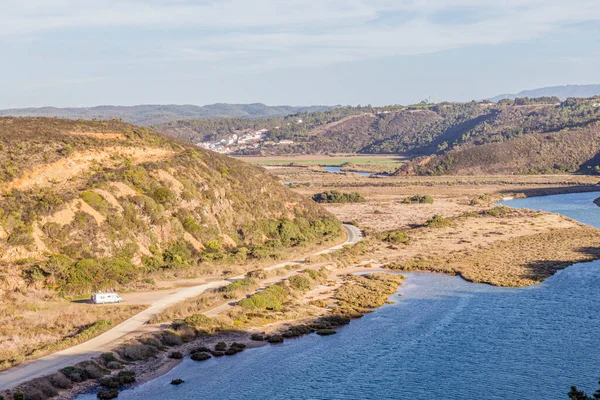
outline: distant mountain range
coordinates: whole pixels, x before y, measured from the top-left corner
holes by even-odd
[[[528,97],[531,98],[556,96],[562,100],[571,97],[586,98],[600,95],[600,84],[595,84],[591,85],[574,85],[556,86],[540,88],[522,91],[516,94],[503,94],[487,99],[492,101],[497,102],[503,99],[511,99]]]
[[[179,120],[188,119],[223,118],[233,118],[256,119],[282,117],[301,112],[314,112],[323,111],[333,108],[329,106],[310,106],[306,107],[284,106],[268,106],[260,103],[246,104],[233,104],[219,103],[205,106],[185,105],[147,105],[125,106],[101,106],[81,108],[60,108],[52,107],[12,109],[0,110],[0,116],[30,116],[55,117],[73,119],[107,119],[115,117],[127,122],[139,125],[147,126]]]

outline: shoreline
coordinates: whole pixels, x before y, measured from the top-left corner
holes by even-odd
[[[184,354],[184,358],[175,360],[169,358],[166,352],[161,354],[156,358],[147,360],[146,362],[139,362],[132,368],[127,368],[136,372],[136,382],[123,388],[125,390],[130,390],[143,385],[161,377],[180,365],[189,355],[190,350],[199,346],[203,346],[210,347],[221,341],[242,343],[247,346],[245,350],[250,350],[270,345],[276,346],[279,343],[270,343],[266,341],[261,341],[251,340],[250,335],[255,327],[243,332],[235,332],[225,331],[212,335],[201,337],[175,348],[170,348],[168,352],[178,351]],[[346,273],[354,274],[358,275],[374,273],[380,273],[401,276],[403,282],[407,278],[399,272],[390,270],[386,268],[375,268],[354,267],[350,268],[345,268],[338,274],[341,276]],[[80,395],[90,392],[96,392],[99,385],[98,383],[94,383],[80,390],[70,391],[63,396],[57,397],[58,400],[71,400]],[[387,301],[379,306],[369,309],[368,313],[376,312],[383,306],[390,302],[392,297],[398,295],[398,292],[402,286],[401,282],[394,292],[387,295]],[[275,333],[280,328],[290,325],[294,326],[307,320],[297,320],[295,321],[287,321],[275,324]],[[316,334],[314,331],[294,337],[286,338],[286,340],[300,338],[309,334]],[[429,274],[433,273],[426,271],[419,271],[416,273]],[[148,371],[143,374],[138,371]],[[343,325],[335,329],[343,328]]]
[[[124,369],[135,372],[136,382],[127,388],[138,386],[160,377],[178,365],[182,361],[169,358],[169,354],[173,352],[180,352],[188,357],[194,348],[212,346],[219,342],[234,343],[242,343],[248,348],[262,347],[269,342],[252,340],[250,335],[260,332],[266,332],[272,335],[282,335],[286,338],[301,336],[316,330],[306,331],[294,336],[285,336],[285,332],[298,326],[309,325],[328,315],[333,315],[327,310],[323,310],[317,313],[297,319],[277,320],[273,323],[261,326],[252,325],[238,330],[225,330],[209,334],[201,334],[193,339],[176,346],[165,346],[153,356],[143,360],[127,361],[120,355],[118,361],[123,363]],[[87,392],[99,390],[99,378],[73,384],[71,388],[59,391],[57,395],[51,397],[60,400],[69,400]],[[360,272],[387,275],[399,275],[399,273],[379,269],[356,266],[332,271],[332,275],[338,282],[336,288],[328,291],[332,298],[336,290],[343,284],[345,275]],[[27,381],[1,393],[6,398],[11,398],[15,392],[28,392],[31,387],[35,388],[41,386],[40,382],[51,380],[59,371],[51,371],[47,375]],[[88,357],[86,361],[74,365],[77,367],[90,361],[105,369],[100,356],[94,357]],[[111,348],[108,352],[119,355],[119,348],[127,344],[123,344],[115,348]],[[396,292],[401,285],[401,281],[394,288],[394,292],[387,294],[386,298]],[[362,317],[363,313],[349,318],[347,323],[352,319]],[[309,291],[302,299],[307,300],[313,291]],[[159,332],[166,332],[163,323]],[[220,308],[224,304],[218,304],[213,308]],[[364,313],[373,311],[376,307],[371,310],[365,310]],[[130,339],[134,341],[142,337]],[[320,286],[313,290],[322,289]],[[209,313],[213,309],[203,312]]]

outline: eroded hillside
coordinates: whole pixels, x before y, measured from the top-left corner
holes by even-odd
[[[157,274],[202,269],[208,264],[224,270],[232,263],[255,259],[277,258],[286,249],[323,241],[340,235],[340,223],[311,201],[293,193],[261,169],[230,158],[173,141],[148,129],[114,121],[80,121],[40,118],[0,118],[0,270],[0,288],[6,293],[22,288],[54,289],[67,294],[82,294],[146,281]]]

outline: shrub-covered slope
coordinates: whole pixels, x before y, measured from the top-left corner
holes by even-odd
[[[500,141],[486,144],[465,146],[441,155],[411,161],[400,169],[397,174],[445,175],[510,174],[547,174],[580,172],[589,173],[598,173],[600,164],[600,123],[595,123],[586,127],[544,134],[531,134],[504,141]]]
[[[165,271],[182,271],[243,261],[250,258],[274,258],[287,249],[336,237],[342,231],[339,222],[313,202],[290,191],[260,168],[186,144],[175,142],[149,129],[114,121],[91,121],[38,118],[0,118],[0,289],[11,290],[24,286],[53,288],[65,293],[88,293],[93,290],[112,288],[145,280]]]
[[[562,131],[583,128],[600,120],[600,98],[580,99],[568,99],[562,103],[556,96],[535,99],[523,98],[512,100],[503,100],[498,104],[487,102],[423,104],[408,107],[394,106],[377,108],[369,107],[346,107],[318,113],[299,114],[280,119],[250,121],[226,119],[220,120],[194,120],[173,122],[159,127],[166,133],[190,141],[218,141],[232,134],[261,129],[269,130],[266,139],[258,148],[244,149],[245,152],[268,154],[328,153],[402,154],[412,156],[427,156],[458,152],[471,147],[514,140],[527,135],[550,134]],[[283,146],[275,145],[279,141],[284,139],[294,141]]]

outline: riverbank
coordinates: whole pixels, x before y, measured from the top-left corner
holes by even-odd
[[[311,332],[330,329],[349,323],[352,318],[357,318],[369,311],[364,307],[375,307],[383,304],[388,295],[394,292],[401,281],[396,275],[372,275],[371,279],[346,275],[361,270],[356,268],[333,271],[316,267],[273,284],[249,298],[259,297],[270,291],[277,293],[284,292],[279,299],[281,306],[241,306],[237,303],[221,311],[217,318],[209,318],[201,314],[196,314],[172,324],[163,325],[163,330],[155,333],[145,334],[114,349],[110,359],[136,374],[138,383],[144,383],[161,375],[178,364],[169,357],[174,351],[187,355],[198,347],[213,348],[217,342],[240,343],[249,348],[266,344],[264,340],[251,340],[251,335],[259,332],[272,336],[270,341],[277,342]],[[65,373],[61,372],[23,384],[2,395],[9,399],[15,392],[23,392],[30,397],[45,398],[55,397],[68,399],[95,386],[95,381],[102,379],[103,375],[113,369],[105,360],[105,354],[74,366],[88,371],[93,380],[71,383],[57,393],[55,381],[65,381]]]

